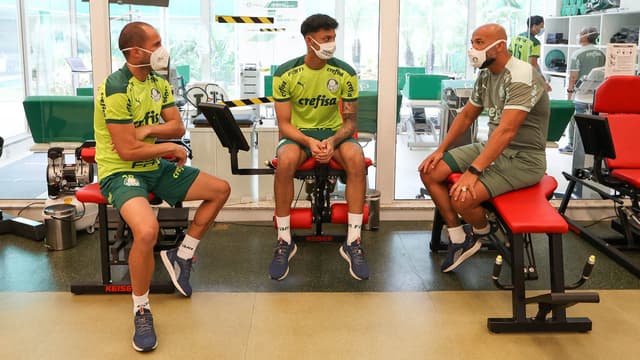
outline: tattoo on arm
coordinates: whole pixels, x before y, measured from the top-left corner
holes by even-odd
[[[357,102],[344,102],[342,112],[343,123],[342,127],[338,130],[334,136],[338,142],[353,136],[353,135],[357,129]]]

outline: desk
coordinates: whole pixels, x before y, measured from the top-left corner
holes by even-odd
[[[405,105],[411,109],[410,116],[406,124],[409,140],[408,145],[410,149],[428,147],[436,147],[439,143],[439,137],[436,125],[440,126],[442,114],[442,104],[441,100],[420,100],[404,99]],[[434,109],[439,113],[435,116],[436,122],[433,121],[434,116],[428,116]],[[420,139],[421,135],[431,139],[426,140]]]
[[[273,199],[273,175],[233,175],[231,171],[229,151],[221,145],[218,138],[210,127],[189,128],[191,137],[191,146],[193,153],[192,165],[206,172],[229,182],[231,186],[231,192],[228,204],[240,202],[253,202]],[[265,168],[264,162],[271,159],[275,155],[275,151],[278,141],[278,129],[273,120],[265,120],[264,124],[253,127],[242,128],[242,132],[252,148],[248,152],[241,151],[238,155],[239,168]]]

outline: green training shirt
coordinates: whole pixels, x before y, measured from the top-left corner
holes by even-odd
[[[515,150],[534,150],[544,152],[546,148],[546,142],[549,120],[550,104],[544,80],[540,74],[527,62],[511,57],[503,70],[497,74],[493,74],[487,69],[480,70],[469,102],[476,107],[484,108],[489,116],[489,138],[498,126],[501,120],[503,111],[509,109],[521,110],[528,113],[526,119],[521,125],[508,147]]]
[[[292,124],[298,129],[311,128],[326,128],[336,130],[341,127],[343,122],[339,107],[340,100],[347,102],[352,101],[357,101],[358,91],[357,74],[351,66],[344,62],[335,58],[328,60],[326,65],[322,69],[314,70],[305,65],[303,56],[291,60],[279,66],[275,72],[273,80],[273,94],[275,101],[281,102],[290,101],[292,110],[291,119]]]
[[[580,79],[584,76],[588,75],[593,68],[605,66],[606,57],[603,51],[599,49],[593,44],[589,44],[582,47],[574,52],[571,58],[569,69],[571,71],[578,71],[578,79]]]
[[[98,176],[100,180],[114,173],[123,171],[132,172],[149,171],[157,169],[159,162],[158,158],[136,161],[123,161],[113,148],[112,139],[107,127],[107,123],[118,124],[126,124],[133,123],[135,127],[158,124],[161,118],[160,114],[163,109],[174,106],[174,100],[170,84],[162,77],[154,72],[150,73],[144,81],[137,80],[126,66],[108,76],[98,89],[94,113],[94,128],[96,144],[96,161],[98,165]],[[149,137],[142,141],[148,143],[155,143],[155,138]]]
[[[532,34],[528,32],[523,32],[512,39],[509,50],[514,57],[523,61],[528,62],[530,57],[540,57],[541,51],[541,44],[539,40]]]

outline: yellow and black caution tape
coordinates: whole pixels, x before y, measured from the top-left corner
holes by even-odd
[[[234,16],[216,15],[215,18],[216,22],[221,23],[236,23],[259,24],[274,24],[274,17],[260,17],[238,16]]]
[[[281,32],[286,31],[286,28],[260,28],[259,31],[262,32]]]
[[[249,98],[246,99],[232,100],[221,102],[219,103],[223,103],[226,105],[230,108],[232,107],[243,106],[248,106],[274,102],[274,98],[270,96],[269,97]]]

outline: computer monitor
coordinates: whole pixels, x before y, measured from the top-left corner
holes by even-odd
[[[575,114],[574,117],[580,133],[584,148],[584,153],[596,156],[601,156],[606,158],[615,159],[616,155],[607,117],[585,114]]]
[[[245,138],[233,115],[226,104],[205,103],[199,103],[198,108],[204,115],[210,125],[218,137],[222,145],[223,146],[232,150],[239,151],[237,150],[249,151],[250,147]]]

